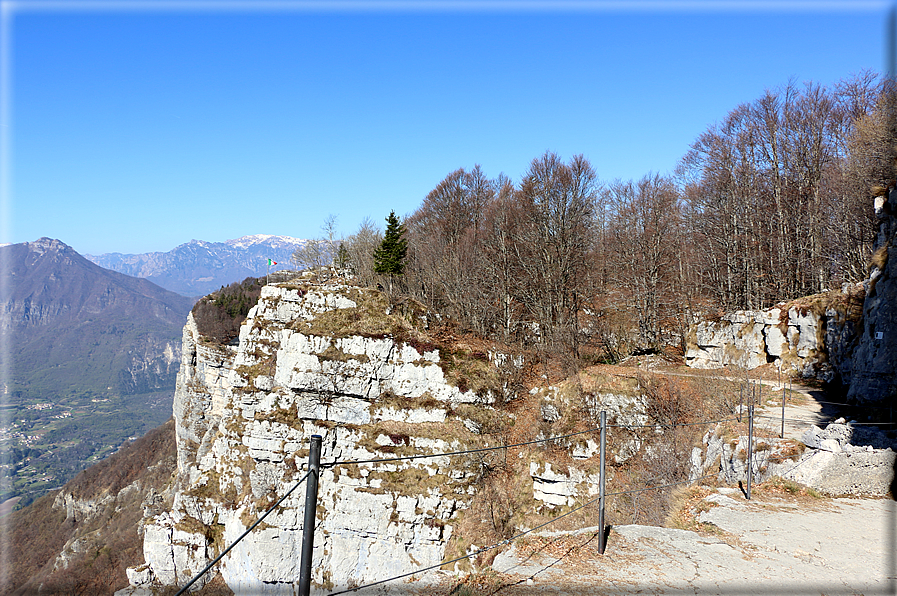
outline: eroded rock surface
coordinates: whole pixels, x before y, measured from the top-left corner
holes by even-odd
[[[802,440],[755,437],[751,458],[752,481],[759,483],[774,477],[779,477],[800,483],[830,496],[858,495],[865,496],[887,496],[892,489],[897,461],[894,441],[885,434],[870,427],[854,426],[843,421],[827,425],[824,430],[812,425],[805,433]],[[709,474],[718,476],[718,480],[731,484],[748,481],[748,436],[726,437],[719,428],[714,432],[708,432],[704,438],[704,448],[696,447],[693,452],[691,478],[697,478]]]
[[[807,377],[815,376],[827,381],[837,378],[849,381],[852,365],[852,349],[856,334],[855,323],[842,309],[828,307],[816,312],[805,305],[797,304],[760,311],[738,311],[724,315],[717,321],[703,321],[691,327],[685,361],[688,366],[705,369],[720,368],[730,365],[746,369],[752,369],[773,362],[785,372],[794,372]],[[833,299],[820,296],[818,302]]]
[[[178,474],[170,495],[171,508],[148,510],[143,524],[145,565],[129,570],[130,594],[162,585],[183,585],[304,476],[310,436],[322,435],[323,442],[312,582],[318,592],[361,585],[442,563],[487,466],[481,456],[445,456],[440,454],[493,445],[492,427],[511,424],[510,414],[492,408],[496,392],[458,380],[438,349],[415,331],[427,324],[425,315],[410,309],[392,309],[380,292],[345,286],[300,286],[287,283],[265,286],[232,345],[219,345],[204,338],[191,317],[184,329],[182,361],[174,404],[177,428]],[[302,485],[224,558],[218,567],[226,584],[237,593],[292,594],[299,576],[305,490]],[[569,441],[568,450],[584,468],[552,469],[550,463],[533,464],[531,506],[552,508],[597,493],[597,476],[591,471],[597,458],[597,445],[584,437]],[[472,363],[488,378],[503,360],[491,353]],[[353,462],[405,455],[439,455],[424,459],[358,464]]]

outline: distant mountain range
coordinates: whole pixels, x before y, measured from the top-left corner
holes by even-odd
[[[9,349],[10,376],[5,380],[5,411],[0,436],[8,438],[13,456],[13,492],[4,496],[27,496],[60,484],[94,460],[115,450],[126,438],[141,436],[171,416],[171,400],[179,367],[182,329],[194,301],[144,280],[99,267],[59,240],[43,238],[36,241],[0,247],[6,278],[0,286],[0,328]]]
[[[294,251],[305,245],[307,241],[286,236],[252,235],[222,242],[207,242],[199,240],[192,240],[169,251],[138,254],[107,253],[100,255],[84,255],[87,259],[102,267],[132,276],[147,279],[164,288],[184,296],[197,297],[206,295],[225,286],[250,276],[258,277],[266,273],[267,259],[271,259],[279,264],[271,270],[287,268]]]

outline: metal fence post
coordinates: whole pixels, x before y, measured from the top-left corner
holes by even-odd
[[[747,500],[751,500],[752,469],[752,457],[753,435],[753,424],[754,406],[750,405],[748,410],[749,414],[749,433],[747,451],[747,490],[746,492]]]
[[[316,518],[316,512],[322,438],[320,435],[312,435],[310,439],[309,464],[309,473],[307,481],[307,490],[305,502],[305,508],[301,554],[299,585],[299,595],[304,596],[310,596],[311,571],[314,537],[314,529]]]
[[[598,548],[600,554],[604,554],[606,545],[605,516],[605,475],[606,429],[606,411],[602,410],[600,418],[600,464],[599,487],[599,530],[600,528]]]
[[[786,399],[786,393],[784,385],[782,387],[782,406],[781,425],[781,429],[780,438],[784,438],[785,411]]]

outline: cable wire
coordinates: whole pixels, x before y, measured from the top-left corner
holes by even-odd
[[[419,574],[466,559],[476,556],[482,553],[511,543],[519,538],[549,525],[599,501],[602,497],[598,496],[550,520],[502,541],[475,551],[463,556],[390,578],[335,592],[331,592],[329,596],[335,596],[382,584],[407,577]],[[665,485],[648,487],[640,489],[610,493],[605,493],[604,497],[645,492],[677,485],[696,482],[705,478],[714,477],[712,473],[696,479],[679,481]]]
[[[207,572],[217,563],[238,543],[256,527],[298,487],[307,479],[311,472],[309,471],[282,497],[273,505],[229,546],[201,571],[196,575],[183,587],[177,592],[175,596],[180,596],[186,592],[195,582]]]
[[[843,424],[847,425],[858,426],[883,425],[893,425],[897,423],[891,422],[858,422],[850,421]],[[820,421],[813,421],[804,419],[788,418],[784,418],[785,421],[790,422],[796,422],[816,425]],[[774,416],[755,414],[754,418],[760,418],[771,419],[779,421],[784,419],[778,416]]]
[[[645,492],[652,490],[667,488],[678,485],[693,483],[708,478],[716,477],[718,474],[707,474],[698,478],[674,482],[664,485],[658,485],[637,489],[625,491],[621,491],[610,493],[605,493],[605,497],[622,495],[627,494],[635,494]]]
[[[384,463],[408,460],[460,455],[476,453],[517,447],[563,439],[578,435],[600,431],[600,427],[558,436],[551,437],[513,444],[459,451],[433,454],[371,459],[367,460],[349,461],[336,461],[328,463],[322,463],[320,467],[333,467],[337,465],[362,464],[373,463]]]
[[[330,593],[330,596],[356,591],[360,589],[374,586],[406,577],[416,575],[446,565],[476,556],[482,553],[510,543],[523,536],[557,521],[600,500],[599,496],[586,503],[548,521],[495,544],[480,549],[474,552],[460,557],[411,572],[383,580],[344,590]]]
[[[736,421],[738,417],[731,417],[733,418],[728,418],[690,423],[666,424],[659,423],[642,425],[609,424],[608,423],[607,428],[623,428],[629,430],[640,428],[655,428],[659,426],[663,428],[674,428],[682,426],[697,426],[713,424],[731,421]]]
[[[342,460],[326,463],[321,463],[321,468],[329,468],[339,465],[378,463],[386,463],[409,460],[470,454],[517,447],[553,441],[588,433],[600,431],[600,426],[582,431],[519,443],[452,452],[422,455],[405,456],[389,458],[379,458],[364,460]],[[674,428],[680,426],[697,426],[737,420],[733,418],[669,425],[660,424],[642,425],[631,425],[609,424],[605,428],[624,428],[628,429],[643,428],[655,428],[659,426],[663,428]]]

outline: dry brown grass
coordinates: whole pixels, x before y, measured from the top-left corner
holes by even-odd
[[[793,481],[776,476],[762,483],[755,485],[752,491],[752,497],[755,490],[759,497],[786,497],[790,501],[794,501],[802,503],[813,503],[826,497],[814,489]]]
[[[887,265],[889,244],[887,243],[878,248],[873,254],[871,260],[871,266],[883,271]]]
[[[328,290],[327,286],[319,286],[314,291],[325,294],[337,291],[356,303],[355,307],[334,309],[318,314],[311,321],[297,320],[291,323],[290,327],[303,333],[337,338],[355,335],[374,338],[391,337],[399,341],[418,345],[424,350],[436,348],[427,342],[422,332],[426,322],[426,309],[419,302],[406,298],[391,303],[385,293],[369,288],[354,288],[335,290]]]
[[[693,531],[703,534],[717,534],[721,531],[714,525],[699,521],[699,514],[719,505],[705,500],[706,497],[717,491],[713,488],[707,486],[680,487],[672,492],[669,508],[664,525],[668,527]]]

